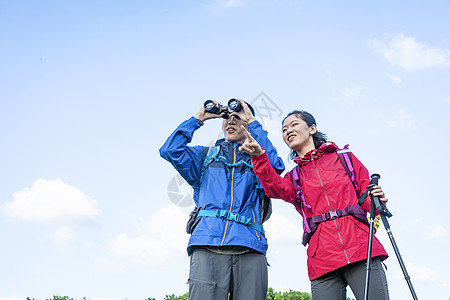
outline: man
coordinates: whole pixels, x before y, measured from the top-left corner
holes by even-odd
[[[254,109],[241,99],[237,99],[242,107],[241,111],[223,111],[217,114],[206,111],[204,106],[192,117],[181,124],[170,136],[160,150],[160,155],[172,164],[180,174],[194,188],[194,202],[199,210],[187,249],[190,256],[189,300],[227,300],[230,293],[230,299],[266,299],[268,283],[266,253],[268,247],[262,224],[262,213],[260,209],[264,195],[252,168],[250,155],[238,149],[246,138],[241,127],[242,124],[261,145],[265,150],[273,167],[281,173],[284,169],[284,164],[267,137],[267,133],[256,119]],[[215,147],[189,146],[195,131],[201,127],[208,119],[224,117],[222,125],[225,138],[217,141]],[[217,108],[222,107],[221,103],[213,101]]]

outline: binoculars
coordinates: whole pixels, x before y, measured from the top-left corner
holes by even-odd
[[[220,105],[218,106],[217,107],[213,100],[206,100],[204,104],[205,111],[216,114],[220,114],[224,112],[227,113],[238,112],[242,110],[242,105],[237,99],[233,98],[228,101],[228,102],[227,106]]]

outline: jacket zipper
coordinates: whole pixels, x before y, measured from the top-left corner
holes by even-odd
[[[253,220],[253,222],[256,222],[255,214],[253,210],[253,208],[250,210],[252,210]],[[258,240],[260,240],[260,238],[257,230],[255,230],[255,233]],[[261,218],[261,224],[262,222],[262,216]]]
[[[234,176],[235,168],[234,165],[232,169],[231,186],[231,202],[229,212],[231,213],[234,197]],[[229,220],[227,220],[224,232],[222,242],[221,240],[220,246],[222,246],[224,242],[226,235]],[[233,164],[237,163],[236,162],[236,147],[234,147],[234,153]]]
[[[322,181],[317,167],[314,159],[312,155],[311,156],[311,160],[315,169],[319,180],[323,190],[328,206],[330,211],[332,211],[331,207],[324,185]],[[337,223],[335,219],[333,219],[338,235],[339,239],[345,255],[347,262],[347,264],[350,264],[350,261],[348,257],[347,252],[343,243],[343,241],[339,231]]]

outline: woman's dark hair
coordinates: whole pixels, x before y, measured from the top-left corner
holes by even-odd
[[[308,112],[307,111],[299,110],[295,110],[285,115],[287,116],[283,119],[282,124],[283,124],[286,119],[287,118],[292,115],[294,115],[298,118],[303,120],[307,125],[309,128],[313,125],[317,125],[315,118]],[[316,149],[320,147],[322,143],[327,142],[327,135],[317,130],[315,134],[313,136],[314,145]],[[288,158],[293,159],[298,156],[297,152],[293,150],[291,150],[291,151]]]

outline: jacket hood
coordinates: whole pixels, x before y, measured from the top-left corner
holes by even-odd
[[[318,149],[314,149],[306,153],[304,156],[300,157],[296,157],[294,160],[297,164],[301,166],[306,164],[313,160],[314,158],[314,160],[320,157],[325,153],[332,152],[334,152],[340,148],[333,142],[325,142],[327,143],[322,143],[320,147]]]

